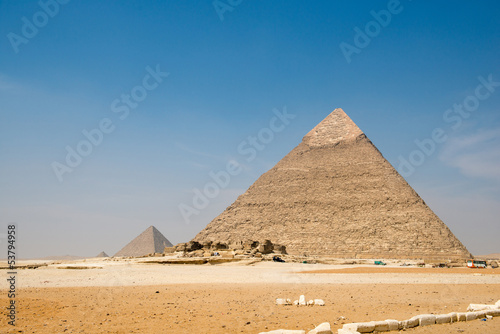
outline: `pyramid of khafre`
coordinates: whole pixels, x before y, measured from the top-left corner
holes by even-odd
[[[168,239],[165,238],[161,232],[157,230],[154,226],[150,226],[142,233],[134,239],[114,255],[115,257],[126,256],[138,257],[153,253],[163,253],[165,247],[171,247],[173,246]]]
[[[472,255],[383,156],[367,137],[341,109],[336,109],[304,137],[301,143],[271,169],[265,173],[242,195],[193,239],[200,242],[207,241],[271,240],[272,242],[285,245],[289,254],[322,255],[336,257],[373,258],[378,257],[401,258],[466,258]]]

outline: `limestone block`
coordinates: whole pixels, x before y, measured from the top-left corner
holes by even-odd
[[[448,314],[450,317],[451,323],[458,322],[458,314],[456,312],[452,312]]]
[[[485,310],[481,311],[474,312],[476,315],[477,319],[481,319],[485,318],[487,314],[487,310]]]
[[[164,253],[166,254],[170,254],[175,252],[175,247],[165,247],[164,249]]]
[[[457,317],[458,321],[464,321],[468,320],[466,318],[467,313],[463,312],[459,312],[458,314],[457,312]]]
[[[222,258],[234,258],[234,255],[232,251],[218,251],[218,252]]]
[[[261,332],[258,334],[305,334],[307,333],[303,330],[293,330],[277,329],[279,330],[274,330],[266,332]]]
[[[333,334],[333,332],[331,330],[330,324],[327,322],[321,324],[314,329],[308,332],[308,334]]]
[[[307,305],[306,300],[304,295],[301,295],[299,298],[299,305],[303,306]]]
[[[343,329],[349,331],[357,332],[362,333],[369,333],[374,331],[375,329],[375,323],[373,322],[363,322],[361,323],[354,323],[344,324],[342,328]]]
[[[321,299],[314,299],[314,304],[320,306],[325,306],[325,302]]]
[[[341,334],[361,334],[360,332],[354,331],[343,329],[338,329],[338,332],[336,333]]]
[[[399,322],[398,320],[388,319],[389,320],[384,320],[388,323],[389,331],[395,331],[399,330]]]
[[[478,319],[477,318],[477,316],[475,312],[467,312],[466,315],[466,321],[470,321]]]
[[[436,315],[435,323],[438,324],[449,323],[453,322],[451,320],[451,316],[448,314],[442,314],[440,315]]]
[[[384,321],[374,321],[375,328],[374,331],[382,332],[387,331],[389,331],[389,326],[388,322]]]
[[[298,306],[299,305],[299,301],[297,300],[296,299],[293,303],[293,305]]]
[[[289,299],[277,298],[276,301],[276,305],[289,305]]]
[[[412,319],[402,321],[402,325],[403,329],[412,328],[419,326],[419,319],[415,317],[411,318]]]
[[[496,309],[500,309],[500,300],[498,300],[495,304],[495,306],[498,308]]]
[[[309,300],[307,303],[308,306],[310,306],[314,305],[314,300]]]
[[[493,310],[488,310],[487,309],[486,314],[491,316],[496,317],[500,316],[500,309],[497,309]]]
[[[479,304],[469,304],[468,308],[467,309],[468,312],[476,311],[487,310],[496,308],[496,306],[495,305]]]
[[[422,314],[415,317],[419,319],[419,326],[424,326],[436,324],[435,323],[436,318],[435,315],[429,314]]]
[[[198,250],[191,252],[193,258],[194,257],[203,257],[204,253],[204,251],[202,250]]]

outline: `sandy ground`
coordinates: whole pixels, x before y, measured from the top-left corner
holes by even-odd
[[[493,303],[500,298],[500,276],[497,271],[480,273],[451,269],[376,267],[356,267],[274,263],[211,265],[153,265],[139,264],[134,261],[123,262],[87,261],[85,265],[103,269],[58,269],[56,265],[37,269],[18,270],[17,302],[18,315],[16,328],[7,325],[4,306],[1,312],[0,333],[257,333],[280,328],[309,330],[322,322],[329,321],[335,331],[348,322],[392,319],[403,320],[422,313],[447,313],[455,311],[465,311],[469,303]],[[479,320],[411,329],[406,332],[421,333],[500,333],[500,317],[484,322]],[[274,305],[275,298],[297,299],[301,293],[308,299],[320,298],[325,300],[327,306],[299,307]],[[6,280],[0,280],[0,305],[8,305]],[[299,273],[312,270],[324,273]]]

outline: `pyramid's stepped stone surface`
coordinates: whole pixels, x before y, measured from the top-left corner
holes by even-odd
[[[154,226],[151,226],[142,233],[113,256],[118,257],[122,256],[129,257],[129,256],[136,257],[142,256],[153,253],[163,253],[166,246],[167,247],[171,247],[173,246],[168,239],[165,238],[162,233],[157,230]]]
[[[385,159],[371,142],[340,108],[336,110],[304,137],[303,141],[274,167],[263,175],[239,198],[194,238],[198,241],[224,240],[269,239],[273,242],[285,245],[290,254],[326,255],[344,257],[376,257],[415,258],[419,257],[458,258],[471,257],[469,252],[397,172]]]

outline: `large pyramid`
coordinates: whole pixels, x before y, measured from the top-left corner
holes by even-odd
[[[232,241],[269,239],[273,242],[285,245],[289,254],[322,255],[336,257],[369,258],[469,258],[471,254],[382,155],[355,123],[340,109],[336,109],[305,136],[300,144],[260,178],[226,210],[207,225],[194,239],[198,241]]]
[[[137,257],[146,255],[152,253],[163,253],[165,247],[173,247],[169,240],[165,238],[161,232],[157,230],[154,226],[150,226],[142,233],[134,239],[114,255],[116,257]]]

